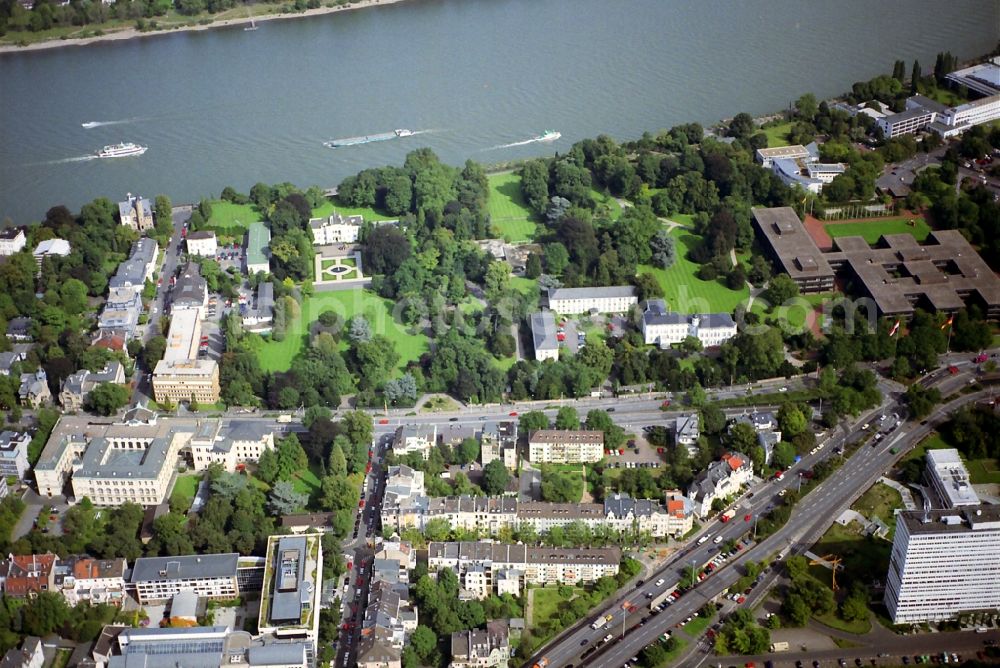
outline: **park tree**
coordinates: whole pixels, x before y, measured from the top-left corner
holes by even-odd
[[[369,342],[372,338],[372,329],[368,320],[362,314],[357,314],[351,318],[348,324],[348,339],[353,343]]]
[[[109,416],[115,413],[129,402],[129,392],[124,386],[113,383],[99,383],[87,396],[85,403],[85,408],[100,415]]]
[[[478,439],[474,438],[465,438],[453,449],[453,457],[454,463],[461,465],[465,465],[477,460],[480,452],[480,444]]]
[[[668,269],[673,265],[676,260],[676,246],[674,238],[665,230],[661,229],[654,235],[650,241],[652,252],[652,258],[655,265],[664,269]]]
[[[329,459],[329,470],[331,475],[339,477],[343,477],[347,475],[347,466],[345,454],[340,444],[335,442],[331,447]]]
[[[392,275],[412,253],[410,242],[406,235],[394,225],[381,225],[371,231],[366,238],[363,253],[363,259],[366,272],[372,275],[381,274]]]
[[[499,495],[505,492],[510,480],[510,475],[502,461],[498,459],[494,459],[487,463],[483,470],[482,487],[484,492],[489,496]]]
[[[580,421],[576,409],[571,406],[563,406],[558,409],[555,422],[556,429],[575,430],[580,428]]]
[[[302,493],[296,492],[292,483],[288,481],[283,480],[277,482],[272,488],[268,497],[268,505],[274,514],[279,516],[293,513],[305,507],[308,500],[308,495]]]
[[[568,265],[570,260],[569,253],[566,247],[563,243],[557,241],[546,244],[544,248],[545,266],[547,273],[556,276],[562,275]]]
[[[786,274],[779,274],[770,279],[763,296],[772,307],[782,305],[799,295],[799,289],[797,284]]]
[[[519,427],[521,432],[525,434],[530,434],[530,432],[542,429],[547,429],[549,426],[549,419],[542,411],[530,411],[521,415],[519,419]]]

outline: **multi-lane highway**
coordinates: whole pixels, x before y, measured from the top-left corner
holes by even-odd
[[[733,556],[719,569],[660,613],[652,615],[646,603],[646,593],[673,589],[679,584],[684,566],[704,564],[718,548],[713,539],[698,547],[697,541],[640,586],[616,598],[613,602],[536,654],[532,662],[546,658],[550,668],[587,665],[600,666],[621,666],[664,633],[695,614],[703,605],[728,589],[742,575],[745,561],[803,552],[821,537],[841,509],[848,506],[890,468],[898,457],[929,433],[933,426],[961,404],[988,396],[988,390],[960,397],[938,408],[931,418],[919,424],[907,423],[874,446],[863,445],[828,478],[817,486],[796,505],[791,518],[779,532]],[[777,491],[797,484],[794,467],[782,482],[765,483],[741,502],[740,513],[747,512],[755,516],[777,501]],[[712,523],[702,530],[728,540],[748,531],[740,515],[728,524]],[[803,471],[821,458],[830,456],[846,442],[843,432],[826,440],[823,450],[802,460],[797,466]],[[857,425],[872,421],[883,412],[897,410],[894,401],[864,416],[856,422],[849,438],[855,433]],[[606,614],[614,615],[606,628],[593,630],[589,623]],[[624,611],[621,606],[626,599],[636,607],[630,612]],[[610,642],[601,643],[608,632],[614,636]],[[666,581],[660,587],[654,583],[661,578]]]

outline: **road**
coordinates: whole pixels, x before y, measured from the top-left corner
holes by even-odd
[[[142,340],[144,344],[150,339],[160,333],[160,321],[163,316],[167,298],[170,288],[170,278],[176,273],[179,254],[179,246],[184,243],[182,235],[183,226],[190,217],[192,212],[192,206],[179,206],[172,209],[172,221],[173,231],[168,245],[164,253],[164,260],[158,274],[162,282],[157,288],[155,297],[149,305],[148,322]],[[150,401],[152,397],[152,389],[150,377],[151,369],[147,369],[144,373],[138,373],[133,398],[133,403]]]
[[[678,585],[684,566],[704,564],[717,549],[714,540],[699,546],[695,543],[676,555],[674,559],[635,590],[619,596],[598,614],[612,614],[613,618],[606,628],[595,631],[588,625],[600,615],[595,615],[535,654],[533,662],[547,656],[550,668],[587,665],[602,666],[621,666],[666,631],[670,630],[728,589],[742,574],[742,565],[751,560],[757,561],[778,554],[801,553],[821,537],[842,508],[847,507],[893,465],[897,459],[916,444],[952,411],[962,404],[988,396],[988,389],[960,397],[936,409],[931,417],[919,424],[907,423],[874,446],[863,445],[838,469],[797,504],[790,520],[775,534],[743,551],[659,614],[650,615],[645,594],[672,590]],[[755,517],[777,501],[777,492],[798,483],[795,475],[786,475],[784,480],[764,484],[740,502],[740,513],[748,513]],[[722,536],[727,540],[746,534],[751,528],[738,517],[727,524],[715,522],[705,526],[700,535]],[[805,458],[796,466],[800,470],[812,466],[819,459],[831,456],[846,441],[842,431],[824,441],[823,451]],[[890,396],[883,405],[861,417],[850,431],[851,436],[857,433],[856,425],[873,421],[881,412],[897,410],[898,396]],[[582,660],[581,655],[599,642],[609,631],[617,637]],[[634,612],[626,613],[620,607],[626,598],[637,606]],[[665,583],[659,587],[652,581],[663,577]]]

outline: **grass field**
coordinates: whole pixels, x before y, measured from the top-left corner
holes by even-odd
[[[876,483],[863,494],[855,503],[852,508],[870,519],[877,517],[894,531],[895,519],[893,511],[904,507],[900,493],[891,487],[882,483]],[[891,540],[892,531],[889,536]]]
[[[904,234],[908,233],[915,237],[918,241],[923,242],[932,231],[922,217],[912,218],[914,226],[909,225],[909,218],[875,219],[869,221],[849,223],[829,224],[825,226],[825,231],[833,238],[848,236],[861,236],[870,244],[875,244],[882,235],[891,234]]]
[[[605,212],[613,222],[621,216],[622,210],[621,206],[615,198],[604,194],[592,188],[591,193],[593,200],[597,203],[597,207],[595,211],[595,218]]]
[[[519,175],[513,172],[488,175],[490,190],[488,208],[491,222],[497,229],[500,235],[508,242],[521,242],[533,239],[537,228],[533,213],[526,204],[521,191],[521,180]]]
[[[568,600],[559,595],[557,586],[550,586],[542,588],[532,589],[532,617],[530,621],[531,628],[537,629],[550,619],[558,614],[562,605]],[[583,589],[574,586],[573,591],[574,596],[586,593]]]
[[[666,270],[647,265],[640,265],[639,273],[651,273],[663,288],[668,308],[673,311],[682,313],[733,312],[736,306],[749,298],[749,289],[745,287],[738,291],[729,290],[721,279],[706,281],[697,278],[696,274],[700,266],[688,260],[686,256],[689,248],[701,243],[701,238],[682,228],[677,228],[670,233],[676,239],[677,259],[673,266]]]
[[[540,294],[538,283],[536,279],[532,279],[516,276],[511,276],[510,281],[510,287],[514,290],[528,297],[532,310],[537,310]]]
[[[320,475],[322,472],[318,466],[314,465],[307,469],[297,472],[293,477],[292,481],[295,491],[309,495],[310,499],[319,492],[320,486]]]
[[[392,303],[366,290],[347,290],[335,292],[319,293],[305,300],[302,306],[302,316],[289,326],[286,338],[280,342],[269,341],[259,350],[258,355],[263,370],[270,372],[287,370],[294,358],[308,341],[308,325],[317,320],[322,311],[332,310],[338,313],[345,321],[357,314],[364,314],[371,324],[373,333],[385,335],[392,340],[400,357],[400,367],[419,358],[428,348],[428,339],[423,333],[412,334],[392,318]]]
[[[251,223],[261,221],[262,217],[255,205],[249,204],[238,205],[224,200],[211,200],[212,215],[207,222],[208,227],[223,229],[240,228],[247,229]]]
[[[327,200],[327,202],[313,210],[312,217],[329,217],[335,210],[344,216],[355,215],[361,215],[367,221],[394,220],[398,218],[383,211],[379,211],[373,208],[367,207],[350,207],[346,206],[335,197]]]
[[[691,622],[682,627],[685,633],[694,638],[698,637],[713,623],[714,615],[710,617],[705,617],[695,616]]]
[[[788,134],[793,124],[791,121],[783,123],[762,129],[768,139],[768,147],[771,148],[790,145]]]
[[[171,500],[175,506],[182,507],[185,511],[189,509],[197,492],[197,489],[202,476],[201,474],[187,474],[178,476],[171,494]],[[182,499],[187,500],[182,502]]]
[[[971,484],[1000,484],[1000,468],[997,461],[992,459],[979,459],[977,460],[966,460],[966,466],[969,471],[970,477]]]
[[[786,306],[777,306],[770,312],[765,311],[765,302],[756,298],[751,308],[751,312],[759,315],[766,320],[776,320],[794,331],[802,330],[808,323],[808,314],[821,305],[825,299],[832,299],[837,297],[839,293],[818,293],[801,295],[800,297],[809,307],[808,309],[799,302]],[[822,326],[822,315],[819,315],[820,322]]]

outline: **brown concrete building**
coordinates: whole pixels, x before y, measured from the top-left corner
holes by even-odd
[[[787,273],[798,285],[801,292],[817,292],[831,290],[834,284],[834,270],[805,229],[792,207],[779,207],[777,208],[753,208],[752,213],[758,227],[762,234],[765,247],[781,271]]]
[[[934,231],[923,245],[910,234],[884,235],[873,248],[861,237],[842,237],[835,239],[833,252],[821,253],[792,209],[783,207],[768,209],[753,209],[753,216],[763,236],[765,245],[781,270],[787,272],[805,293],[832,289],[835,275],[843,275],[860,292],[874,301],[879,316],[910,317],[916,308],[951,313],[973,304],[979,305],[990,319],[1000,319],[1000,280],[958,230]]]

